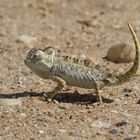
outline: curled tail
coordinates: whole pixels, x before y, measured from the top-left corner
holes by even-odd
[[[135,32],[132,27],[130,23],[128,23],[128,26],[132,35],[135,45],[136,56],[134,62],[134,63],[130,70],[125,73],[126,74],[120,75],[116,77],[120,83],[123,83],[129,80],[130,80],[130,78],[134,76],[138,70],[139,69],[140,57],[139,59],[140,55],[140,45],[137,37]]]
[[[117,80],[111,80],[109,77],[109,82],[105,83],[109,86],[118,85],[123,83],[129,81],[131,77],[132,78],[135,74],[136,76],[136,72],[138,71],[140,63],[140,45],[137,37],[135,32],[132,27],[130,23],[128,23],[128,26],[129,28],[134,41],[135,47],[136,55],[133,66],[125,73],[124,74],[115,76],[116,77],[115,79]]]

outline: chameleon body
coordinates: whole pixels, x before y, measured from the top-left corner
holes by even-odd
[[[102,103],[102,99],[100,93],[100,89],[104,86],[111,86],[121,84],[125,82],[130,80],[138,70],[139,66],[139,49],[140,49],[138,40],[136,35],[133,29],[129,23],[128,25],[131,33],[134,40],[136,53],[136,57],[133,65],[130,69],[130,70],[125,73],[121,75],[117,75],[113,76],[107,71],[94,67],[92,67],[88,66],[88,63],[80,63],[79,64],[78,59],[73,58],[72,60],[69,56],[58,56],[55,54],[55,50],[51,47],[49,47],[43,50],[41,49],[34,49],[36,48],[31,49],[26,58],[24,61],[27,66],[28,67],[36,74],[40,76],[41,78],[46,79],[50,79],[57,83],[57,87],[52,91],[44,94],[45,97],[49,99],[50,98],[52,99],[55,95],[63,89],[65,85],[71,86],[75,86],[88,89],[95,89],[96,94],[97,96],[97,100],[101,103]]]

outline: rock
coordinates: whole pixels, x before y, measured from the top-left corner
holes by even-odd
[[[107,123],[99,121],[96,121],[92,123],[91,126],[91,127],[96,128],[100,128],[98,129],[103,128],[107,128],[112,124],[108,123]]]
[[[43,130],[39,130],[38,133],[40,134],[44,134],[44,131]]]
[[[58,130],[62,133],[65,133],[67,131],[64,129],[60,129]]]
[[[76,132],[72,131],[71,133],[70,131],[68,135],[70,136],[77,137],[81,137],[81,135]]]
[[[37,38],[35,37],[30,36],[26,35],[23,35],[19,36],[19,37],[16,41],[24,44],[25,45],[31,45],[36,42],[37,42]]]
[[[73,48],[75,45],[73,41],[67,41],[66,44],[68,48]]]
[[[121,43],[114,45],[111,47],[110,48],[107,53],[107,56],[103,58],[109,60],[113,62],[120,63],[128,63],[134,61],[135,57],[135,47],[133,46],[131,46],[125,43]]]
[[[27,114],[25,113],[21,113],[19,114],[20,118],[24,118],[23,119],[27,117]]]
[[[49,111],[48,114],[49,117],[53,117],[53,113]]]
[[[0,106],[13,106],[17,105],[21,103],[21,100],[19,99],[10,99],[2,98],[4,99],[0,99]]]
[[[61,109],[71,109],[69,108],[73,105],[72,104],[68,103],[60,103],[58,107]]]
[[[112,134],[117,134],[118,130],[113,128],[114,129],[109,130],[109,133]]]
[[[122,140],[133,140],[133,138],[131,137],[127,137]]]
[[[124,126],[128,124],[125,120],[122,120],[116,123],[117,128],[118,127]]]
[[[77,22],[84,25],[88,27],[94,27],[94,28],[98,27],[102,27],[103,26],[101,22],[101,21],[94,19],[89,19],[91,20],[87,20],[77,21]]]

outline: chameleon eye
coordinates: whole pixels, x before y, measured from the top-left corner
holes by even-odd
[[[34,54],[33,59],[37,58],[38,55],[36,54]]]

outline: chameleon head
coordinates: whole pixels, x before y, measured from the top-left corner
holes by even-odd
[[[53,66],[54,54],[54,49],[51,47],[47,47],[49,48],[43,49],[45,50],[39,49],[34,48],[30,50],[26,57],[24,61],[27,67],[28,67],[34,72],[40,76],[41,76],[40,73],[44,71],[46,72],[46,76],[48,71],[48,74],[51,70]]]

